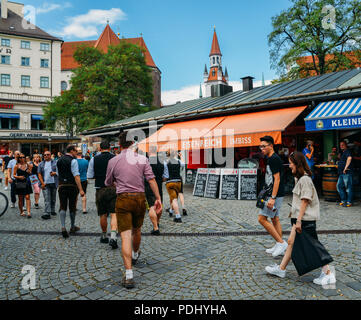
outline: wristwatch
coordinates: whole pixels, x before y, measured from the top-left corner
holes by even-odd
[[[270,197],[274,200],[276,200],[277,197],[276,196],[272,196]]]

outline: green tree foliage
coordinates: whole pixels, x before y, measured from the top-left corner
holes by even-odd
[[[107,53],[103,53],[95,48],[85,47],[79,47],[73,56],[79,65],[72,78],[70,90],[63,92],[61,96],[54,98],[45,109],[45,120],[49,127],[75,135],[82,131],[107,124],[154,109],[151,105],[153,100],[153,87],[150,69],[145,62],[144,53],[139,46],[123,42],[116,46],[110,46]]]
[[[360,65],[361,61],[361,1],[357,0],[292,0],[293,6],[272,18],[273,31],[269,34],[268,39],[270,47],[271,66],[278,71],[280,77],[279,81],[286,81],[312,75],[318,75],[341,70],[354,68]],[[305,56],[311,56],[310,61],[306,61]]]

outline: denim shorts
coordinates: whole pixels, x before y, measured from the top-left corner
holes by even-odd
[[[265,207],[259,211],[259,215],[265,216],[270,218],[274,218],[278,216],[279,216],[280,210],[281,209],[284,197],[278,197],[280,198],[276,198],[274,207],[277,209],[276,212],[272,212],[274,211],[268,209],[267,207],[267,203],[265,203]]]

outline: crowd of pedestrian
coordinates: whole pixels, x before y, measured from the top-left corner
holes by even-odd
[[[126,132],[119,135],[119,149],[116,154],[112,153],[109,142],[105,140],[101,142],[99,152],[85,157],[73,144],[67,147],[64,154],[58,154],[56,158],[47,150],[43,155],[35,154],[28,159],[18,151],[11,152],[9,156],[3,159],[2,167],[5,175],[5,190],[10,183],[11,207],[15,208],[17,196],[20,216],[31,218],[31,194],[34,194],[35,209],[39,209],[39,198],[42,190],[45,207],[41,218],[47,220],[57,215],[56,208],[57,192],[60,204],[59,212],[62,237],[67,238],[81,229],[76,224],[77,206],[80,194],[82,214],[87,215],[87,200],[86,195],[89,179],[94,179],[95,199],[101,232],[100,242],[108,245],[113,249],[118,249],[117,238],[118,232],[121,239],[121,249],[125,270],[125,274],[122,283],[125,288],[135,287],[133,267],[138,261],[141,251],[141,230],[147,209],[153,228],[151,235],[160,236],[160,221],[163,211],[163,182],[169,195],[170,206],[167,211],[175,223],[182,223],[181,214],[188,215],[184,202],[183,185],[181,170],[185,165],[182,154],[172,149],[167,154],[159,153],[156,147],[150,145],[147,157],[137,150],[136,143],[127,140]],[[286,268],[290,260],[297,256],[300,245],[294,245],[301,241],[299,236],[303,231],[317,242],[316,222],[320,219],[320,206],[317,192],[313,183],[314,147],[312,141],[308,141],[304,152],[294,152],[287,156],[295,182],[290,215],[292,228],[288,241],[284,240],[280,218],[280,213],[285,194],[284,171],[283,161],[274,149],[274,141],[272,137],[266,136],[260,139],[260,149],[265,158],[266,169],[263,189],[258,197],[257,204],[259,210],[258,221],[276,242],[272,248],[266,249],[266,253],[270,254],[274,257],[284,256],[280,265],[274,264],[265,268],[267,273],[284,278],[286,274]],[[340,142],[341,152],[338,156],[339,179],[337,186],[341,199],[340,205],[352,206],[352,171],[354,161],[361,161],[360,154],[353,158],[345,141]],[[327,263],[323,263],[320,277],[314,279],[314,283],[320,285],[336,283],[336,276]],[[69,211],[70,221],[69,233],[66,225],[67,210]],[[110,240],[108,236],[108,220],[110,216]],[[181,203],[182,213],[180,210],[179,199]]]

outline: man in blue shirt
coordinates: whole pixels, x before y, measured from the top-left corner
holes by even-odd
[[[337,186],[337,191],[339,192],[341,200],[340,206],[352,207],[353,191],[353,185],[352,166],[353,168],[352,159],[352,154],[347,145],[346,141],[341,141],[340,146],[341,152],[339,156],[338,168],[338,172],[339,176]]]
[[[306,159],[306,161],[308,165],[311,170],[312,174],[312,179],[314,179],[314,145],[313,141],[309,140],[308,139],[306,147],[304,148],[303,153]]]
[[[82,206],[83,214],[87,214],[87,208],[86,204],[87,198],[86,199],[87,183],[87,172],[89,164],[89,163],[86,159],[82,158],[82,154],[81,150],[78,150],[77,156],[77,160],[79,169],[81,184],[85,195],[82,199]]]

